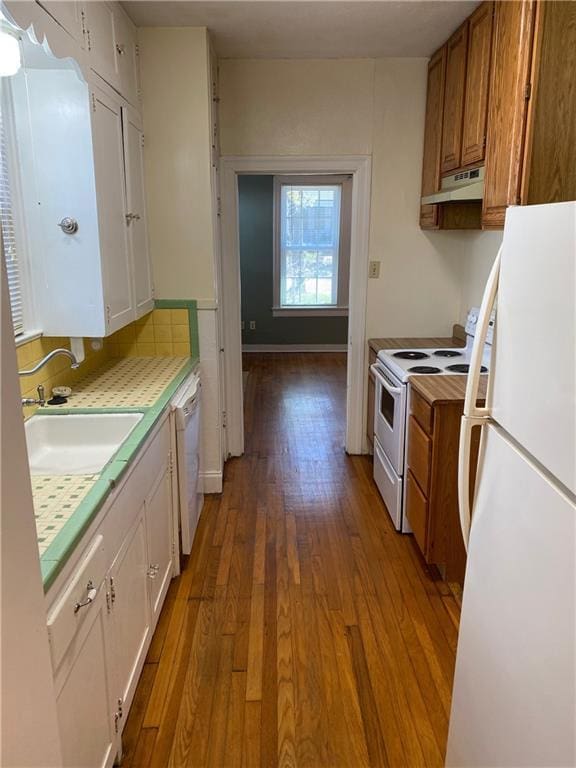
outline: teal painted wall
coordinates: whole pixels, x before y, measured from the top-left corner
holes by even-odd
[[[273,317],[273,175],[247,175],[239,177],[239,229],[241,276],[242,318],[246,324],[242,336],[242,344],[345,344],[347,340],[348,317],[342,317]],[[253,319],[256,323],[256,330],[249,331],[249,323]]]

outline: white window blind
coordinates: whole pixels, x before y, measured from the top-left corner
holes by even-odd
[[[280,306],[285,307],[329,307],[338,305],[341,190],[341,185],[312,185],[281,184],[280,226]]]
[[[9,170],[8,143],[5,109],[1,108],[0,113],[0,219],[4,256],[6,264],[14,330],[16,334],[23,332],[23,305],[18,257],[18,247],[14,222],[13,199],[11,190]],[[1,106],[5,107],[6,101]]]

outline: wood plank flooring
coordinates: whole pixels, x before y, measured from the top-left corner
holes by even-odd
[[[124,733],[124,767],[207,766],[238,768],[315,766],[442,766],[444,760],[457,636],[458,605],[447,587],[427,573],[411,539],[395,533],[373,481],[371,459],[344,453],[346,361],[344,354],[246,355],[245,456],[227,462],[223,495],[207,497],[192,554],[181,576],[172,583],[148,656]]]

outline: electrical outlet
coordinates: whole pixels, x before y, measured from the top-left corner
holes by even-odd
[[[256,321],[252,320],[249,323],[249,329],[251,330],[255,330],[256,328]]]
[[[380,261],[369,261],[369,278],[379,278],[380,272]]]
[[[243,319],[241,322],[241,330],[244,331],[245,329],[245,322]]]

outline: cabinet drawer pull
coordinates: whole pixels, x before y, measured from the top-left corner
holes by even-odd
[[[85,599],[81,602],[77,602],[74,606],[74,612],[75,614],[83,607],[87,606],[93,602],[96,597],[97,593],[97,589],[93,585],[92,581],[89,581],[86,587],[87,594]]]

